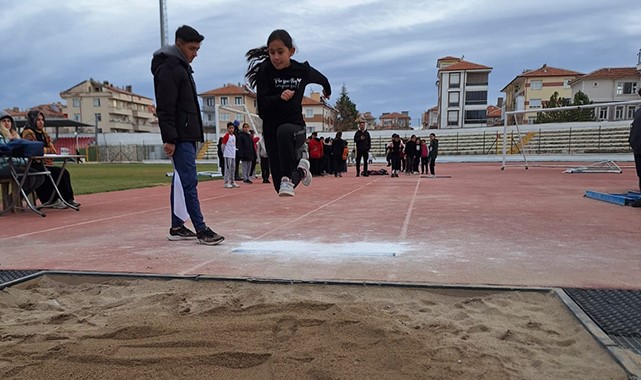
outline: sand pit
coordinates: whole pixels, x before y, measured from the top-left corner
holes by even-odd
[[[627,379],[626,374],[580,325],[553,293],[333,285],[291,284],[287,285],[224,281],[159,280],[46,276],[0,291],[0,379],[170,379],[189,378],[212,379],[472,379]]]

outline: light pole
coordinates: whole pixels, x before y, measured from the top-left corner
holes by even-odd
[[[99,113],[95,113],[97,114],[94,114],[95,118],[95,137],[94,141],[97,147],[98,143],[98,124],[101,118],[101,116]]]

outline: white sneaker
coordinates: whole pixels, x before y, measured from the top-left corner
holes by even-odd
[[[238,188],[241,186],[237,184],[238,183],[232,182],[231,185],[233,188]]]
[[[295,195],[294,192],[294,186],[290,179],[287,177],[283,177],[281,181],[280,187],[279,190],[279,196],[282,197],[292,197]]]
[[[54,209],[65,209],[69,207],[65,205],[61,199],[57,199],[50,207]]]
[[[224,188],[233,188],[233,187],[231,183],[225,183],[224,186]]]
[[[310,170],[310,164],[308,160],[304,158],[303,158],[299,160],[298,169],[302,169],[305,173],[304,177],[301,178],[301,182],[306,186],[310,185],[312,181],[312,176]]]

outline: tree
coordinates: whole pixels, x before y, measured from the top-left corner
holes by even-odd
[[[542,112],[538,113],[535,123],[539,124],[546,123],[557,123],[581,121],[590,121],[594,120],[594,114],[593,109],[580,109],[576,110],[569,110],[546,112]],[[572,104],[568,98],[563,98],[559,97],[559,93],[555,92],[546,103],[544,108],[556,108],[570,106],[577,106],[591,104],[591,102],[586,94],[580,91],[575,94]]]
[[[590,108],[588,109],[580,109],[567,111],[571,113],[570,118],[574,121],[594,121],[595,117],[594,108]],[[580,91],[575,94],[573,101],[573,105],[576,106],[592,104],[592,102],[586,94]]]
[[[353,130],[357,129],[356,122],[358,116],[358,112],[355,104],[351,100],[348,95],[347,90],[345,85],[343,84],[340,97],[336,101],[335,107],[338,112],[337,122],[335,126],[335,131],[342,131]]]

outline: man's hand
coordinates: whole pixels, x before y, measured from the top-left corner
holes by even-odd
[[[167,156],[171,158],[173,156],[175,149],[175,144],[169,143],[164,143],[163,146],[164,151]]]

